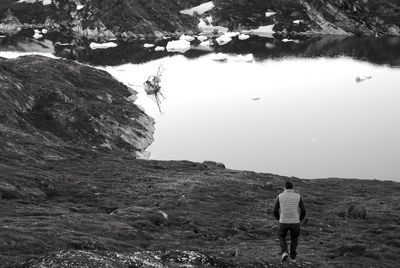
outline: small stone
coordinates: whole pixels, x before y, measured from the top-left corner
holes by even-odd
[[[269,190],[274,190],[275,187],[273,183],[271,182],[267,182],[265,186],[266,189]]]
[[[366,217],[366,209],[363,207],[359,205],[352,205],[347,209],[346,214],[346,216],[350,218],[359,219],[365,219]]]
[[[216,168],[225,169],[225,165],[222,163],[211,161],[204,161],[203,164],[204,165],[208,168]]]

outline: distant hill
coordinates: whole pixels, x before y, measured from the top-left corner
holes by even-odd
[[[203,16],[212,15],[214,24],[226,26],[232,30],[253,28],[263,25],[275,24],[274,30],[282,35],[311,34],[386,36],[400,36],[400,2],[395,0],[372,0],[364,1],[336,0],[332,1],[314,0],[214,0],[215,8]],[[22,22],[30,25],[47,23],[47,26],[57,31],[70,32],[92,38],[117,36],[126,38],[153,37],[177,33],[193,33],[197,31],[199,18],[195,16],[180,14],[180,10],[206,2],[205,0],[165,0],[151,1],[129,0],[93,0],[83,1],[78,10],[77,0],[54,0],[52,4],[45,7],[40,2],[33,4],[12,4],[16,1],[8,0],[1,3],[0,10],[11,8],[15,16]],[[266,11],[277,13],[269,17],[264,15]]]

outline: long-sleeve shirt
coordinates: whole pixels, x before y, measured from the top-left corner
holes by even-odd
[[[275,218],[279,220],[280,223],[290,223],[288,224],[299,223],[304,219],[306,214],[305,207],[300,195],[297,193],[295,193],[293,189],[285,189],[285,191],[279,195],[275,201],[273,212]]]

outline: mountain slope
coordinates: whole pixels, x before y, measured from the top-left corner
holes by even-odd
[[[365,1],[335,0],[331,1],[315,0],[215,0],[215,8],[207,15],[212,14],[215,24],[229,27],[232,30],[257,27],[262,25],[275,24],[275,31],[283,35],[311,34],[357,35],[378,36],[388,35],[400,36],[400,3],[395,0],[369,0]],[[39,2],[35,4],[3,4],[0,8],[0,12],[5,16],[7,8],[11,8],[12,14],[27,27],[35,27],[44,26],[55,31],[72,32],[77,35],[97,39],[97,38],[110,39],[116,36],[124,38],[155,37],[172,34],[193,33],[197,31],[198,17],[180,14],[180,10],[206,2],[205,0],[193,0],[189,1],[169,0],[150,1],[138,0],[54,0],[53,4],[45,6]],[[267,11],[277,13],[269,18],[264,15]],[[4,33],[6,27],[0,27]]]

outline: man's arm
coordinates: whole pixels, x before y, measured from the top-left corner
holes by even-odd
[[[273,210],[273,214],[278,221],[280,218],[279,208],[280,209],[279,197],[277,197],[275,201],[275,202]]]
[[[302,199],[301,197],[299,202],[300,214],[300,221],[301,221],[305,218],[306,214],[306,212],[304,204]]]

